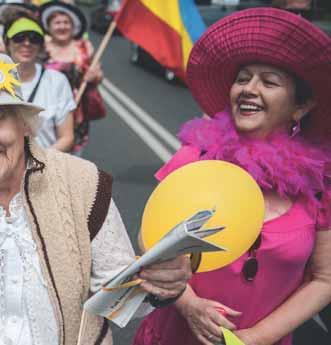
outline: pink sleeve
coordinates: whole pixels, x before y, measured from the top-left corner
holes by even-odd
[[[324,192],[321,200],[321,206],[318,211],[317,218],[317,230],[320,231],[331,230],[331,190],[327,190],[329,191]]]
[[[200,156],[200,151],[198,148],[191,146],[185,145],[180,148],[169,161],[158,170],[155,175],[156,179],[160,181],[162,180],[169,174],[173,171],[189,163],[194,162],[199,160]]]

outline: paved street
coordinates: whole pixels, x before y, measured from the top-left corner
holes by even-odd
[[[143,208],[147,198],[155,185],[153,175],[162,164],[162,160],[124,123],[113,109],[109,109],[109,115],[107,119],[93,123],[90,138],[90,144],[86,152],[85,157],[94,161],[103,169],[111,171],[115,178],[114,196],[121,210],[123,217],[133,239],[139,229],[139,223]],[[181,123],[195,115],[199,115],[199,111],[187,89],[183,86],[169,84],[161,77],[131,64],[129,60],[129,45],[127,41],[120,37],[115,36],[103,58],[103,68],[107,79],[126,94],[168,131],[175,135]],[[176,151],[159,138],[157,139],[172,153]],[[92,39],[95,45],[100,36],[91,34]],[[127,105],[120,101],[121,105],[127,109]],[[132,117],[137,117],[131,112]]]
[[[162,164],[167,153],[173,153],[177,142],[172,138],[178,130],[181,123],[195,115],[199,115],[200,111],[185,87],[181,85],[172,85],[168,83],[160,76],[133,65],[129,61],[129,43],[121,37],[115,36],[103,57],[103,64],[106,80],[104,84],[103,94],[107,94],[107,100],[113,104],[113,108],[108,107],[109,115],[106,119],[92,123],[90,139],[90,144],[83,157],[93,161],[101,168],[112,173],[115,179],[113,190],[113,196],[120,210],[130,236],[135,246],[141,217],[146,200],[156,184],[153,175]],[[302,328],[298,335],[298,339],[295,345],[326,345],[331,343],[315,322],[310,322],[309,326]],[[157,129],[148,128],[142,119],[136,115],[129,103],[109,91],[114,85],[138,105],[143,110],[145,115],[150,115],[161,127]],[[112,326],[114,330],[115,345],[130,345],[137,323],[135,320],[124,331]],[[91,39],[96,47],[101,36],[91,33]],[[135,123],[134,130],[128,126],[127,121]],[[164,135],[161,139],[161,133],[169,132],[172,136],[168,137]],[[161,132],[160,128],[166,130]]]
[[[162,160],[120,119],[113,109],[109,109],[109,115],[107,119],[92,123],[90,143],[84,157],[95,162],[103,169],[111,172],[115,179],[113,194],[121,213],[133,243],[135,244],[143,209],[147,199],[156,184],[153,175],[162,164]],[[133,65],[129,61],[129,43],[121,37],[114,37],[108,49],[103,58],[103,66],[106,78],[124,92],[159,123],[174,135],[177,131],[181,123],[195,115],[199,115],[199,111],[186,88],[179,85],[170,85],[160,76]],[[114,331],[115,344],[122,345],[130,345],[138,321],[134,321],[124,330],[113,327]],[[91,34],[91,38],[96,46],[100,36]],[[175,151],[166,144],[164,144],[171,153]]]

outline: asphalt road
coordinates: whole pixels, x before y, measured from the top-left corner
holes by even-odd
[[[113,109],[108,108],[109,114],[107,118],[91,124],[90,144],[83,156],[94,162],[101,168],[112,173],[114,177],[113,196],[119,208],[133,244],[136,248],[136,237],[139,230],[142,213],[148,197],[156,185],[156,181],[153,176],[163,163],[161,159],[120,119]],[[114,37],[103,58],[102,65],[106,78],[124,92],[167,130],[173,134],[177,132],[180,124],[195,115],[199,115],[200,111],[185,87],[181,85],[170,85],[158,73],[151,73],[139,67],[132,65],[129,61],[130,48],[128,42],[120,37]],[[115,345],[127,345],[131,344],[134,332],[139,321],[132,321],[124,331],[112,325]],[[95,46],[101,37],[92,33],[91,38]],[[171,153],[175,151],[164,144]]]
[[[156,139],[170,154],[174,152],[174,148],[139,119],[127,103],[117,97],[115,101],[108,100],[113,106],[112,108],[108,107],[109,113],[108,118],[91,123],[90,143],[84,154],[85,158],[95,162],[100,168],[111,172],[115,179],[113,190],[113,196],[120,210],[131,239],[136,249],[136,237],[139,229],[142,212],[148,197],[156,184],[153,174],[160,168],[164,159],[155,153],[153,143],[148,146],[144,140],[148,137],[147,133],[152,133]],[[136,103],[166,130],[173,135],[178,131],[180,124],[194,116],[199,116],[201,112],[186,88],[182,85],[172,85],[166,82],[161,75],[133,65],[129,61],[130,47],[126,40],[118,36],[113,38],[102,60],[103,70],[107,79]],[[330,345],[331,341],[313,320],[297,331],[295,345]],[[139,321],[133,321],[123,330],[113,326],[114,345],[127,345],[131,344],[134,333]],[[124,117],[125,112],[130,114],[129,122],[138,122],[139,127],[147,128],[147,132],[138,134],[132,130],[119,114],[120,112]],[[96,47],[100,39],[100,35],[91,33],[90,37]],[[115,103],[120,103],[116,111],[113,109]]]
[[[109,114],[107,118],[93,123],[91,127],[90,143],[85,153],[85,157],[97,163],[101,168],[111,172],[115,178],[114,196],[121,211],[129,232],[133,239],[138,231],[141,214],[146,201],[156,182],[152,175],[162,166],[162,161],[119,117],[113,109],[109,109]],[[201,113],[186,88],[181,85],[170,85],[162,77],[129,63],[129,43],[121,37],[115,36],[103,58],[102,64],[106,78],[115,85],[146,111],[160,124],[174,136],[182,123],[192,117]],[[91,38],[95,45],[101,39],[99,35],[91,34]],[[167,147],[172,154],[175,149]],[[127,108],[126,104],[121,103]]]

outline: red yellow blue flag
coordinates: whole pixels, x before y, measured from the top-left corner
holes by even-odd
[[[122,33],[125,36],[143,48],[157,60],[162,65],[175,72],[177,76],[185,79],[186,66],[192,46],[205,30],[205,25],[193,0],[125,0],[116,18],[117,27]]]

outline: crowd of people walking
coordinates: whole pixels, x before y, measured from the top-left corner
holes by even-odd
[[[50,2],[38,8],[32,5],[22,4],[4,5],[1,16],[3,25],[3,51],[10,55],[15,63],[19,63],[19,71],[22,83],[23,98],[46,109],[41,114],[41,122],[37,138],[38,143],[44,147],[53,147],[62,151],[80,155],[88,142],[89,119],[103,117],[105,109],[97,90],[97,85],[101,82],[103,75],[100,65],[90,69],[94,48],[88,38],[83,37],[87,30],[87,23],[84,15],[78,7],[64,2]],[[83,80],[87,82],[88,86],[80,103],[76,104],[76,94]]]

